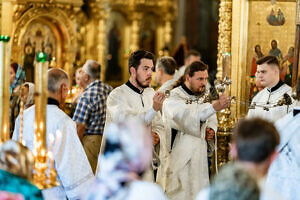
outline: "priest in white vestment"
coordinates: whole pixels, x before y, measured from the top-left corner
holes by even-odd
[[[167,56],[163,56],[165,57],[162,57],[157,60],[156,69],[156,81],[160,86],[158,90],[158,91],[163,92],[167,91],[172,89],[174,84],[175,84],[174,75],[176,67],[176,62],[173,57]]]
[[[182,85],[172,90],[170,95],[165,101],[163,107],[163,115],[169,127],[173,129],[170,140],[170,146],[171,150],[167,174],[167,182],[166,191],[169,199],[173,200],[190,199],[194,199],[199,190],[209,185],[209,176],[207,156],[207,142],[214,142],[214,135],[217,130],[217,125],[216,112],[222,110],[230,105],[230,98],[223,95],[220,96],[220,99],[212,103],[203,103],[203,97],[200,96],[204,94],[208,78],[208,66],[201,62],[195,62],[188,66],[185,73],[185,80]]]
[[[300,82],[299,80],[296,87],[297,99],[297,105],[292,112],[291,112],[283,118],[277,121],[275,125],[279,132],[280,136],[280,143],[277,149],[279,153],[277,157],[272,164],[269,170],[267,180],[267,185],[274,188],[279,193],[287,200],[296,200],[300,198],[300,139],[300,101]]]
[[[280,80],[280,76],[279,63],[276,57],[272,56],[265,56],[256,62],[258,66],[257,69],[257,79],[259,79],[264,89],[259,92],[253,99],[249,108],[248,117],[260,117],[274,122],[279,119],[283,117],[292,110],[294,106],[294,102],[291,97],[292,90],[291,87],[284,83]]]
[[[55,68],[48,71],[48,103],[46,109],[46,136],[48,145],[51,143],[50,136],[52,133],[55,139],[53,146],[50,150],[53,151],[55,166],[57,173],[57,180],[60,184],[59,186],[48,189],[42,191],[45,200],[51,200],[78,199],[83,191],[84,192],[95,179],[86,155],[77,134],[75,122],[58,107],[62,105],[66,99],[69,87],[69,79],[67,74],[62,69]],[[35,110],[35,106],[32,106],[24,111],[23,132],[23,139],[27,147],[32,151],[34,150],[34,132]],[[13,136],[13,140],[19,140],[20,122],[20,117],[18,117],[16,121]],[[61,135],[59,141],[57,135],[59,131]]]
[[[149,127],[150,125],[154,140],[154,145],[160,144],[160,153],[161,162],[157,157],[157,163],[162,165],[163,163],[162,159],[166,157],[164,133],[165,131],[160,112],[163,102],[165,98],[163,93],[159,92],[155,93],[154,89],[149,87],[152,79],[152,74],[154,66],[154,56],[152,53],[142,50],[138,50],[130,55],[129,64],[130,78],[126,83],[114,89],[109,95],[107,101],[106,121],[104,130],[104,139],[106,133],[107,126],[112,122],[117,122],[122,121],[131,116],[139,118]],[[153,173],[151,172],[146,175],[145,179],[154,181]],[[103,154],[105,146],[105,138],[102,142],[100,154]],[[98,161],[98,172],[100,166]]]

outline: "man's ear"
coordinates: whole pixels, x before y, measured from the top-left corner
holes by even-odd
[[[183,76],[185,76],[184,80],[190,82],[191,77],[187,74],[185,75]]]
[[[270,155],[270,159],[271,163],[276,159],[279,153],[280,152],[275,151]]]
[[[130,73],[132,77],[135,77],[136,75],[136,70],[132,65],[130,68]]]

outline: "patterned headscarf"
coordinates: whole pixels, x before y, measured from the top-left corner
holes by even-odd
[[[99,200],[114,199],[114,200],[123,199],[127,191],[127,186],[131,181],[139,179],[140,177],[150,165],[152,158],[152,140],[150,130],[143,125],[138,119],[129,119],[124,122],[118,123],[111,123],[108,127],[106,134],[106,144],[104,154],[99,156],[100,164],[96,182],[89,193],[88,197],[84,198],[85,199],[93,200],[95,199]]]
[[[26,82],[25,81],[24,86],[28,85],[29,90],[28,91],[28,95],[26,101],[25,103],[24,101],[24,107],[27,108],[32,105],[34,104],[34,86],[36,86],[32,83],[30,82]]]
[[[26,78],[24,69],[23,69],[21,65],[18,64],[18,66],[15,78],[13,83],[10,87],[10,93],[14,92],[13,91],[16,87],[24,82]]]

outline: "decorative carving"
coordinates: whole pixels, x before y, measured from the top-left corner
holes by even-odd
[[[231,51],[231,42],[232,14],[232,0],[221,0],[219,10],[219,27],[218,47],[217,72],[217,77],[218,79],[222,79],[222,58],[223,54],[232,52]]]
[[[17,52],[12,55],[12,60],[18,61],[20,57],[21,53],[20,44],[22,36],[30,23],[34,20],[39,19],[45,19],[53,24],[59,24],[60,28],[64,28],[67,30],[60,30],[65,33],[63,37],[64,37],[64,43],[65,49],[74,50],[76,43],[76,35],[72,21],[68,20],[68,16],[63,10],[53,7],[47,7],[48,4],[35,4],[37,5],[28,9],[25,13],[21,15],[20,19],[16,23],[16,28],[15,28],[12,40],[12,52]],[[70,57],[70,62],[75,62],[75,51],[74,55]]]
[[[222,80],[225,75],[230,77],[230,74],[225,73],[230,73],[231,63],[231,46],[232,14],[232,0],[221,0],[219,10],[219,28],[218,49],[217,72],[217,79]],[[219,167],[226,163],[228,160],[228,156],[229,150],[228,143],[230,138],[231,130],[232,132],[233,121],[231,118],[231,113],[230,108],[226,108],[226,109],[220,112],[218,116],[218,121],[219,121],[217,134],[218,142],[217,146],[218,150],[217,161]],[[230,91],[227,91],[227,95],[230,95]],[[228,57],[228,60],[223,58]]]

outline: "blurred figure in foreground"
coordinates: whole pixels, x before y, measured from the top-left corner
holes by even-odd
[[[8,140],[0,146],[0,190],[1,191],[0,199],[7,199],[38,200],[43,199],[41,191],[37,187],[30,183],[32,180],[33,165],[34,159],[33,155],[30,150],[16,141]]]
[[[165,200],[167,199],[161,189],[155,184],[150,182],[142,181],[141,180],[142,175],[150,166],[152,159],[152,141],[150,129],[145,127],[140,121],[130,118],[130,119],[120,123],[112,123],[108,126],[106,134],[106,143],[104,153],[99,156],[99,162],[100,166],[98,166],[97,179],[96,181],[89,191],[86,192],[87,196],[82,199],[91,200],[151,200]]]

